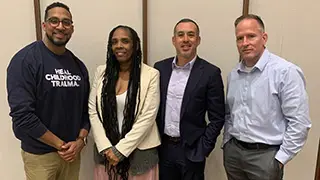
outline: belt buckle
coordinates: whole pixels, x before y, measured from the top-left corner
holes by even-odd
[[[164,135],[167,137],[168,141],[173,142],[171,143],[175,143],[175,144],[180,142],[180,137],[173,137],[168,135]]]
[[[177,137],[170,137],[169,140],[175,143],[177,143],[181,140]]]

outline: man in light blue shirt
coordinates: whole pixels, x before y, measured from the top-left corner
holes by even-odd
[[[263,22],[259,16],[251,14],[239,17],[235,22],[235,30],[237,47],[242,61],[232,70],[228,77],[227,88],[226,111],[226,118],[223,141],[224,157],[224,165],[229,180],[280,180],[283,176],[283,167],[289,161],[301,150],[307,138],[308,131],[311,126],[309,115],[308,99],[306,91],[306,85],[303,73],[299,67],[268,51],[265,46],[268,37],[265,31]]]

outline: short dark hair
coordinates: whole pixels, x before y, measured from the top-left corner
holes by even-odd
[[[201,34],[200,33],[200,30],[198,24],[193,20],[188,18],[184,18],[182,19],[176,23],[175,27],[174,28],[174,35],[176,32],[176,27],[181,23],[191,22],[191,23],[195,24],[195,25],[197,29],[197,35]]]
[[[262,17],[257,16],[259,15],[251,14],[246,14],[248,15],[243,15],[237,18],[234,23],[235,29],[239,23],[243,20],[248,19],[253,19],[257,21],[261,28],[262,32],[266,31],[265,30],[265,27],[263,22],[261,18]]]
[[[66,10],[70,13],[70,16],[72,16],[70,10],[70,8],[66,5],[60,2],[55,2],[46,7],[44,19],[44,21],[46,21],[48,17],[48,11],[53,8],[58,7],[64,8]]]

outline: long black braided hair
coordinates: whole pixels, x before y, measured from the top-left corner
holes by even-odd
[[[107,48],[107,56],[106,67],[103,81],[102,94],[101,93],[102,99],[101,105],[102,107],[102,123],[105,130],[106,135],[114,147],[130,130],[131,130],[136,116],[136,104],[138,103],[138,108],[140,103],[140,85],[141,63],[142,55],[141,51],[140,40],[136,31],[131,28],[127,26],[119,25],[112,30],[109,35],[108,43]],[[116,84],[119,77],[119,73],[120,65],[112,49],[112,38],[115,31],[120,28],[125,30],[128,32],[133,44],[133,51],[131,57],[131,67],[126,98],[125,102],[124,111],[124,116],[121,134],[120,135],[117,114],[116,89]],[[117,179],[118,174],[124,180],[128,180],[128,173],[130,166],[129,158],[125,158],[123,161],[119,162],[116,167],[110,166],[106,159],[106,166],[108,173],[110,180]]]

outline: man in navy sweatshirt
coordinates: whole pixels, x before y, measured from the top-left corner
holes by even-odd
[[[67,5],[57,2],[50,5],[46,8],[44,22],[41,24],[45,34],[42,41],[37,41],[28,45],[15,54],[10,63],[7,70],[7,82],[8,100],[10,107],[14,134],[21,142],[21,152],[27,180],[78,180],[80,165],[80,152],[85,145],[88,132],[90,128],[87,108],[89,89],[88,73],[84,64],[70,51],[65,46],[71,37],[74,29],[71,13]]]

